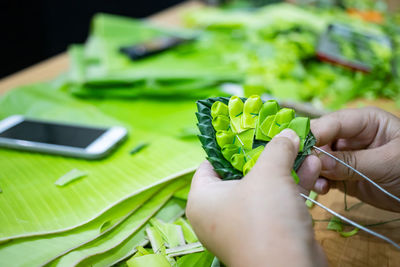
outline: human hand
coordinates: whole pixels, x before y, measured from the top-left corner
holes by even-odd
[[[377,108],[364,108],[362,109],[348,109],[329,114],[311,122],[311,129],[317,139],[317,146],[322,146],[322,148],[358,170],[373,180],[388,191],[397,196],[400,196],[400,119],[391,114]],[[346,183],[346,190],[348,194],[356,197],[365,202],[384,209],[400,212],[400,203],[389,197],[354,172],[324,154],[320,154],[320,158],[322,165],[322,176],[330,179],[329,184],[334,187],[344,190],[344,180]]]
[[[199,167],[193,179],[186,212],[194,230],[203,244],[228,266],[318,266],[325,265],[325,259],[320,247],[314,239],[311,218],[295,184],[291,175],[291,171],[299,146],[299,138],[292,130],[284,130],[269,143],[250,172],[241,180],[222,181],[214,171],[210,163],[206,161]],[[320,170],[307,168],[305,172],[309,177],[310,182],[317,179]],[[304,173],[300,169],[298,173],[301,179]]]

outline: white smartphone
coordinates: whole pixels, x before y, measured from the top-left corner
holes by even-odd
[[[105,128],[93,127],[55,122],[29,119],[19,115],[14,115],[0,121],[0,146],[3,147],[29,151],[48,153],[88,159],[98,159],[106,156],[120,143],[127,137],[127,130],[120,126]]]

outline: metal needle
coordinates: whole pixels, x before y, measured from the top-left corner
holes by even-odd
[[[376,183],[371,179],[351,166],[333,155],[329,153],[318,147],[314,146],[313,147],[313,148],[325,154],[334,159],[340,163],[348,168],[349,168],[363,178],[369,182],[381,191],[387,195],[394,199],[400,203],[400,198],[394,195],[383,188]]]
[[[320,207],[333,215],[350,224],[362,230],[387,242],[391,244],[400,250],[400,245],[399,245],[395,242],[387,237],[367,228],[351,220],[332,210],[317,201],[316,201],[311,198],[310,198],[302,193],[300,193],[301,196],[306,199],[312,202],[316,205]]]

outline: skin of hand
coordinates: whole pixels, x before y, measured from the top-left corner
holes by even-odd
[[[229,266],[326,266],[326,260],[321,248],[314,238],[311,218],[305,206],[304,201],[299,195],[299,187],[295,184],[291,175],[291,171],[299,146],[299,137],[291,130],[285,130],[268,143],[252,170],[243,179],[239,180],[222,181],[214,171],[210,163],[206,161],[200,166],[193,178],[186,211],[187,216],[200,241],[223,262]],[[302,172],[313,176],[315,181],[319,174],[320,169],[314,169],[313,174],[309,170]],[[300,179],[302,174],[299,172]]]
[[[343,110],[329,114],[311,122],[311,129],[317,139],[317,145],[345,162],[373,180],[388,191],[397,196],[400,196],[400,119],[389,113],[377,108],[364,108],[360,109],[351,109]],[[356,197],[365,202],[380,208],[400,212],[400,203],[389,197],[354,172],[327,156],[321,153],[319,155],[322,165],[322,169],[321,176],[328,178],[330,186],[338,188],[344,192],[344,185],[348,194]],[[319,182],[326,187],[326,181]]]

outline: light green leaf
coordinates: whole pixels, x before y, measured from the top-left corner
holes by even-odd
[[[166,251],[167,255],[171,257],[176,257],[199,252],[204,251],[204,248],[200,242],[195,242],[197,243],[193,243],[182,245],[168,249]]]
[[[99,217],[89,223],[75,229],[66,232],[36,237],[24,238],[16,240],[0,245],[0,265],[15,266],[41,265],[60,255],[67,253],[70,249],[78,247],[98,238],[123,222],[126,218],[135,213],[139,207],[166,185],[160,185],[139,194],[123,202],[109,210]]]
[[[206,251],[204,252],[196,253],[187,255],[180,258],[177,262],[177,266],[180,267],[208,267],[212,264],[214,257],[210,252]]]
[[[140,229],[136,234],[130,237],[124,242],[120,245],[104,253],[97,255],[93,256],[82,262],[79,266],[89,266],[98,267],[112,265],[122,260],[127,258],[136,252],[135,248],[140,245],[145,246],[148,242],[146,236],[145,229],[151,225],[148,223]],[[154,216],[157,218],[167,222],[172,222],[179,217],[183,215],[185,209],[186,203],[181,200],[174,198],[168,201],[168,203]]]
[[[0,162],[2,187],[8,189],[0,199],[2,228],[0,240],[68,230],[91,221],[121,201],[152,187],[172,179],[196,168],[203,158],[203,151],[193,142],[185,142],[155,133],[160,132],[166,135],[175,134],[165,122],[173,120],[187,125],[188,121],[193,121],[192,113],[195,107],[191,106],[189,113],[182,112],[176,114],[174,104],[159,104],[163,107],[158,114],[156,103],[150,104],[138,102],[134,105],[123,104],[120,101],[104,104],[104,109],[112,116],[120,116],[123,120],[137,127],[134,133],[136,140],[153,140],[146,153],[141,153],[132,158],[128,153],[133,144],[133,139],[126,142],[109,157],[101,161],[92,161],[41,154],[6,150],[0,150],[0,156],[4,159]],[[46,84],[40,84],[11,91],[0,100],[0,117],[16,114],[25,114],[31,117],[95,125],[117,125],[122,123],[100,111],[92,105],[72,98]],[[54,186],[54,177],[59,177],[73,168],[87,170],[90,174],[90,179],[83,179],[75,181],[73,186],[67,186],[61,190]],[[127,110],[137,111],[136,105],[142,108],[142,113],[133,116]],[[187,102],[177,106],[188,106]],[[148,109],[153,109],[153,113],[149,113]],[[130,125],[126,123],[127,128],[131,129]],[[134,124],[131,117],[135,117]]]
[[[187,243],[193,243],[198,242],[198,239],[196,235],[188,221],[183,218],[179,218],[179,219],[175,221],[175,224],[180,225],[182,228],[183,234]]]
[[[338,217],[334,216],[333,216],[328,224],[327,229],[330,230],[336,231],[338,232],[342,232],[343,230],[342,222],[341,221]]]
[[[138,257],[135,257],[126,262],[129,267],[171,267],[170,263],[169,262],[165,256],[161,254],[149,254],[151,255],[146,255]]]
[[[165,248],[164,241],[160,233],[153,227],[147,227],[146,229],[146,233],[154,253],[158,253],[165,254]]]
[[[164,204],[172,197],[173,193],[187,183],[187,181],[180,179],[167,186],[168,187],[156,195],[143,205],[138,211],[128,218],[117,227],[100,238],[102,239],[97,239],[67,254],[52,264],[52,265],[57,264],[57,266],[65,266],[76,265],[88,258],[95,255],[106,252],[120,245],[139,230],[157,211],[161,209]]]
[[[88,175],[88,172],[83,171],[76,169],[72,169],[72,170],[60,177],[54,184],[61,187],[66,185],[73,181],[86,176]]]
[[[174,197],[184,200],[187,200],[188,199],[188,195],[190,190],[190,185],[189,185],[185,187],[184,187],[178,191],[174,194]]]
[[[309,198],[314,199],[312,200],[316,200],[316,199],[318,195],[315,191],[311,190],[309,194]],[[308,208],[312,208],[314,204],[313,202],[307,199],[305,202],[305,203]]]
[[[159,232],[166,243],[167,247],[172,248],[183,245],[185,244],[185,240],[183,235],[182,228],[178,225],[177,225],[170,223],[166,223],[156,218],[154,218],[150,220],[151,225]]]

